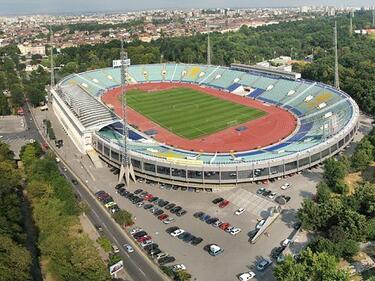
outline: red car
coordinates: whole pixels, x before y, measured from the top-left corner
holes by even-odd
[[[225,200],[223,201],[219,204],[220,209],[221,208],[222,208],[226,207],[229,203],[229,201],[227,200]]]
[[[159,216],[158,215],[158,219],[161,221],[162,221],[168,218],[169,217],[168,214],[163,214]]]
[[[229,223],[223,223],[218,227],[223,230],[224,230],[231,226]]]
[[[147,235],[146,235],[144,236],[143,236],[137,239],[137,242],[142,243],[144,242],[152,239],[151,236]]]
[[[145,201],[147,201],[153,198],[154,196],[151,194],[147,194],[144,198]]]

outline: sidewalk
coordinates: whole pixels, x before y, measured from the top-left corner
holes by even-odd
[[[86,233],[93,242],[95,247],[97,248],[99,254],[103,261],[107,264],[108,260],[108,253],[106,253],[102,247],[96,242],[100,235],[93,224],[91,222],[88,217],[84,214],[83,214],[78,218],[80,219],[80,223],[84,232]],[[125,270],[121,270],[121,271],[117,273],[117,278],[120,278],[127,281],[133,281],[129,275],[127,274]]]

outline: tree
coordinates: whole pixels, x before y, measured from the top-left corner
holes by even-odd
[[[338,265],[335,257],[325,252],[317,253],[313,253],[310,248],[302,251],[298,259],[299,260],[293,259],[289,254],[284,261],[280,263],[275,267],[274,274],[275,278],[280,281],[317,281],[333,281],[331,280],[349,281],[349,276],[346,271],[338,269]]]
[[[10,280],[15,281],[25,281],[32,280],[29,270],[31,265],[31,258],[29,252],[23,247],[17,244],[9,238],[5,236],[0,234],[0,281],[6,281]]]
[[[355,191],[352,197],[352,203],[354,208],[360,213],[370,218],[374,218],[375,216],[375,185],[371,184],[367,182],[368,183],[360,183],[360,184],[356,186]]]
[[[187,281],[191,280],[191,275],[185,270],[180,270],[175,273],[175,277],[174,280],[179,281]]]
[[[126,226],[134,224],[133,223],[132,216],[133,215],[128,212],[124,210],[121,210],[113,214],[113,217],[118,224],[122,226]]]
[[[324,166],[324,172],[323,176],[324,180],[328,186],[331,190],[335,191],[338,184],[341,183],[347,173],[346,166],[343,162],[335,160],[334,158],[329,158],[331,159],[326,160]]]
[[[9,145],[1,141],[0,142],[0,162],[8,160],[13,160],[14,156],[14,152],[10,150]]]
[[[328,186],[325,182],[320,182],[317,187],[316,199],[317,203],[322,203],[328,201],[331,196],[331,192]]]
[[[300,220],[302,224],[302,228],[308,230],[317,230],[321,228],[323,223],[320,219],[320,216],[321,210],[318,205],[318,204],[314,203],[311,199],[305,199],[302,203],[301,207],[298,211],[298,216],[299,222]]]
[[[370,141],[366,138],[364,138],[358,145],[352,157],[352,167],[356,170],[362,171],[373,161],[374,147]]]

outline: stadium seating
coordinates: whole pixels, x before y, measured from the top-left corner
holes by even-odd
[[[351,105],[345,95],[333,88],[326,85],[300,80],[295,81],[281,78],[275,78],[257,73],[237,71],[224,67],[199,65],[167,63],[165,64],[143,65],[133,65],[128,68],[129,75],[128,80],[134,83],[152,82],[157,81],[194,83],[231,91],[235,90],[239,85],[256,89],[248,96],[262,101],[280,106],[296,114],[300,120],[300,126],[294,134],[282,142],[263,149],[232,154],[219,154],[214,157],[209,153],[201,153],[199,159],[206,163],[218,164],[233,163],[233,156],[244,162],[248,162],[278,158],[316,146],[329,136],[338,132],[349,122],[353,113]],[[104,89],[114,87],[120,84],[121,80],[120,68],[105,68],[78,74],[72,75],[65,78],[59,83],[63,86],[79,86],[73,89],[78,96],[84,92],[98,98]],[[129,131],[130,147],[136,152],[157,157],[171,153],[177,157],[183,158],[196,156],[196,152],[190,152],[166,146],[155,142],[151,143],[144,143],[145,136],[132,128]],[[100,130],[99,134],[104,138],[121,145],[122,137],[122,123],[117,122]],[[91,124],[99,118],[97,114],[91,115],[87,110],[87,116],[81,116],[82,120]],[[109,120],[114,116],[101,112],[101,116]],[[76,99],[83,103],[87,99]],[[102,110],[96,102],[95,105]]]

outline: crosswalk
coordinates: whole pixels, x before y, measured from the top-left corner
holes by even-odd
[[[11,150],[14,151],[15,157],[15,159],[19,159],[19,154],[20,150],[25,144],[29,143],[29,139],[19,136],[5,136],[1,138],[2,139],[0,140],[9,145]]]
[[[228,198],[225,198],[228,200],[239,207],[243,208],[247,211],[257,216],[261,216],[262,212],[268,211],[271,207],[275,207],[278,205],[277,204],[259,196],[251,192],[245,190],[241,188],[240,188],[231,193]]]

